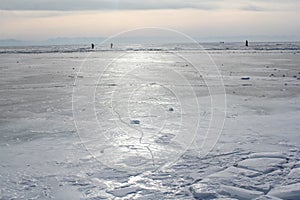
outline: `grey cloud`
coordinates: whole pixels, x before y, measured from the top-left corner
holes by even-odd
[[[216,7],[215,2],[222,0],[212,1],[204,0],[206,1],[189,0],[185,1],[179,0],[149,0],[145,1],[139,0],[119,0],[115,1],[109,0],[0,0],[0,10],[128,10],[151,9],[181,9],[185,8],[204,9],[212,9]]]
[[[244,5],[246,6],[241,6],[240,8],[241,10],[250,11],[264,11],[268,9],[259,6],[253,5]]]
[[[241,0],[240,2],[241,2],[239,7],[237,8],[241,10],[252,11],[285,11],[290,10],[290,11],[299,9],[300,7],[300,1],[298,0],[284,0],[286,1],[278,0],[269,1],[267,0],[254,0],[250,2],[244,1],[243,5]]]
[[[218,9],[236,8],[242,10],[260,11],[265,10],[272,10],[272,6],[277,7],[278,9],[278,5],[284,5],[282,6],[290,5],[292,8],[294,4],[299,6],[299,0],[229,0],[161,0],[0,0],[0,10],[44,10],[69,11],[94,10],[132,10],[167,9],[182,9],[186,8],[207,10]]]

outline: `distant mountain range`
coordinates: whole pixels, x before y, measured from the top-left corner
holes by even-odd
[[[106,38],[74,38],[60,37],[58,38],[52,38],[47,40],[39,41],[28,41],[12,39],[6,39],[0,40],[0,46],[32,46],[39,45],[37,46],[44,45],[77,45],[84,44],[97,43],[101,43]]]
[[[108,38],[102,37],[58,37],[56,38],[52,38],[47,40],[39,41],[28,41],[12,39],[4,39],[0,40],[0,46],[25,46],[56,45],[90,45],[91,43],[100,44]],[[300,41],[300,36],[267,36],[244,36],[210,37],[199,37],[194,39],[200,42],[224,42],[222,41],[229,42],[244,42],[246,39],[251,41],[260,42],[283,42]],[[168,37],[164,36],[160,37],[151,37],[147,36],[143,37],[142,36],[136,37],[130,36],[132,37],[119,37],[107,42],[133,43],[137,44],[138,43],[173,43],[188,42],[192,42],[188,39],[183,37]]]

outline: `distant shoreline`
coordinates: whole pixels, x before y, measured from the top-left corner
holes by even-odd
[[[113,49],[111,49],[109,44],[99,44],[95,43],[95,49],[91,48],[90,44],[78,45],[39,45],[17,46],[0,46],[0,54],[27,54],[50,53],[75,53],[115,51],[133,51],[131,52],[144,51],[168,52],[177,51],[179,52],[184,51],[195,51],[200,52],[202,51],[217,52],[221,51],[226,52],[247,52],[251,53],[266,52],[283,52],[300,53],[300,42],[250,42],[247,48],[243,42],[227,42],[223,43],[219,42],[207,42],[205,43],[172,43],[150,44],[142,44],[116,43]]]

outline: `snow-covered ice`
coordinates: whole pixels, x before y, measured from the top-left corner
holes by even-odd
[[[0,199],[183,199],[300,199],[300,139],[299,135],[300,125],[300,43],[257,43],[247,49],[240,43],[229,44],[203,44],[211,57],[196,45],[183,44],[140,46],[120,46],[113,50],[106,50],[100,47],[94,51],[72,46],[58,47],[36,47],[0,48]],[[215,66],[219,69],[220,74],[216,73]],[[220,85],[221,77],[225,86]],[[223,101],[226,96],[226,107]]]

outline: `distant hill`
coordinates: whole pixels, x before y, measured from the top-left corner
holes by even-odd
[[[39,41],[25,41],[13,39],[4,39],[0,40],[0,46],[30,46],[53,45],[89,45],[92,43],[98,44],[104,41],[109,38],[103,37],[58,37],[56,38],[52,38],[47,40]],[[202,43],[209,42],[243,42],[247,39],[251,42],[285,42],[300,41],[300,36],[295,35],[287,36],[278,36],[258,35],[256,36],[230,36],[194,37],[195,40]],[[141,44],[146,43],[150,44],[157,43],[164,43],[191,42],[191,40],[182,36],[158,36],[152,35],[154,36],[120,36],[115,38],[111,41],[106,42],[123,43],[130,43]]]
[[[87,37],[79,37],[73,38],[63,37],[60,37],[56,38],[52,38],[42,42],[41,43],[48,45],[81,45],[93,43],[100,43],[105,40],[105,38]]]
[[[52,38],[47,40],[39,41],[27,41],[12,39],[8,39],[0,40],[0,46],[32,46],[39,45],[37,46],[44,45],[77,45],[95,43],[100,43],[105,39],[103,38],[71,38],[63,37],[60,37],[56,38]]]
[[[3,39],[5,40],[0,40],[0,46],[23,46],[28,45],[28,42],[20,40],[10,39]]]

